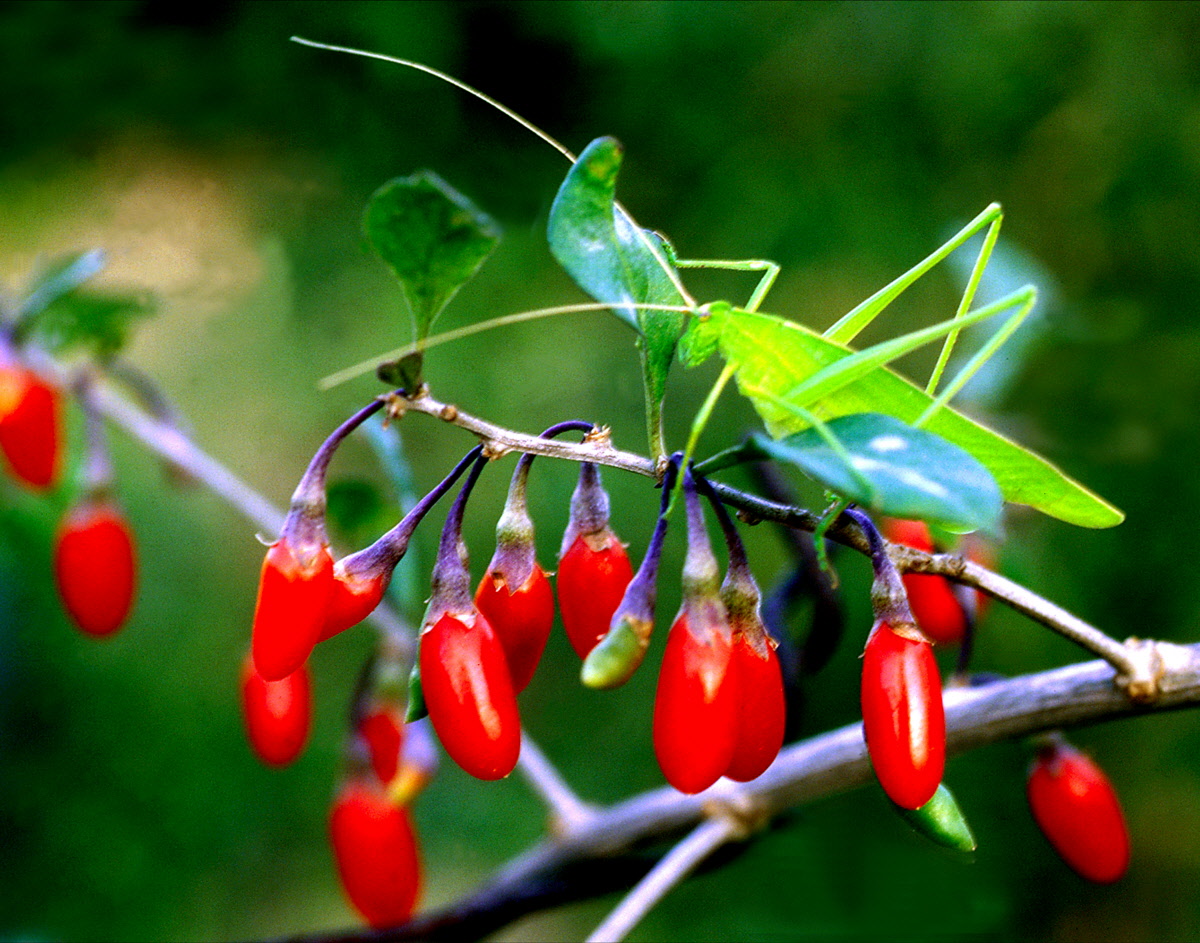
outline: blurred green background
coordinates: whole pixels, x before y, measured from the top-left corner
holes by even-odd
[[[103,286],[155,294],[161,313],[138,331],[128,359],[157,379],[191,422],[198,442],[275,501],[283,504],[313,449],[343,416],[377,391],[370,377],[318,394],[317,378],[409,339],[399,287],[364,247],[358,224],[365,200],[385,179],[429,166],[495,216],[507,231],[499,251],[438,322],[440,330],[528,308],[584,300],[545,249],[545,215],[567,164],[516,124],[444,84],[406,69],[289,44],[291,34],[422,60],[482,88],[577,150],[602,133],[628,146],[620,196],[641,223],[669,234],[684,257],[774,258],[785,270],[764,308],[821,328],[918,260],[994,199],[1008,211],[990,292],[1034,279],[1045,299],[1024,343],[972,405],[1129,513],[1122,528],[1094,533],[1028,514],[1012,515],[1000,567],[1110,632],[1195,640],[1200,595],[1192,524],[1200,511],[1200,319],[1200,7],[1191,4],[241,3],[25,2],[0,5],[0,275],[16,290],[41,259],[98,246],[110,253]],[[308,754],[285,772],[262,769],[244,743],[236,694],[262,552],[251,527],[203,489],[175,489],[141,447],[114,431],[121,494],[140,539],[143,584],[132,624],[105,644],[82,638],[63,617],[48,578],[51,534],[72,488],[40,498],[0,485],[0,939],[234,939],[350,926],[323,832],[353,679],[373,640],[365,626],[327,643],[313,656],[318,714]],[[725,868],[682,886],[635,932],[633,939],[1200,939],[1200,714],[1185,711],[1077,732],[1111,775],[1125,801],[1136,853],[1128,879],[1112,888],[1089,887],[1057,861],[1030,821],[1023,797],[1026,750],[1008,743],[951,761],[947,775],[981,840],[973,862],[949,856],[915,838],[873,787],[811,805]],[[642,450],[640,379],[628,329],[600,313],[529,324],[433,351],[426,372],[437,395],[524,431],[576,416],[612,425],[619,446]],[[557,636],[521,706],[527,726],[586,798],[606,802],[661,783],[648,742],[654,664],[617,694],[581,690],[569,646]],[[432,905],[460,895],[540,833],[541,809],[519,777],[482,785],[448,764],[417,806]],[[807,726],[813,732],[856,719],[857,651],[869,624],[864,561],[842,557],[850,638],[810,691]],[[1026,621],[992,610],[980,638],[977,667],[1013,673],[1065,664],[1080,654]],[[415,415],[401,425],[419,487],[429,488],[471,443],[464,434]],[[961,276],[947,265],[895,306],[865,341],[951,315]],[[575,469],[540,462],[531,481],[542,563],[552,565]],[[645,481],[609,473],[616,529],[640,557],[658,500]],[[514,925],[503,938],[581,939],[614,901],[582,903]],[[466,533],[477,569],[486,561],[512,458],[483,479]],[[716,364],[671,379],[668,433],[678,446]],[[753,532],[751,555],[764,586],[779,578],[788,559],[766,527]],[[750,411],[727,396],[704,442],[715,449],[754,424]],[[688,281],[699,298],[745,300],[754,279],[711,273]],[[340,478],[383,481],[368,448],[354,440],[333,467]],[[660,603],[663,620],[677,604],[678,535],[669,542]],[[426,569],[440,514],[423,532]],[[902,366],[921,376],[931,360],[915,356]]]

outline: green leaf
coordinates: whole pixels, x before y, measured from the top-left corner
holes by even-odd
[[[661,236],[640,227],[615,201],[616,181],[623,155],[622,145],[612,137],[602,137],[591,142],[573,165],[556,196],[549,216],[548,237],[552,254],[585,292],[599,302],[611,305],[615,314],[640,333],[648,402],[659,403],[665,390],[666,378],[687,315],[683,312],[639,309],[631,306],[639,303],[683,306],[687,304],[676,273],[668,261]]]
[[[401,283],[412,312],[418,341],[426,338],[436,317],[463,284],[473,276],[500,240],[499,226],[485,213],[430,170],[391,180],[373,194],[364,214],[364,231],[374,251],[392,268]]]
[[[376,370],[376,377],[387,385],[399,388],[414,394],[420,387],[423,381],[423,351],[411,351],[398,359],[379,364]]]
[[[734,364],[740,390],[750,398],[772,436],[778,438],[805,429],[811,424],[786,405],[788,395],[808,382],[821,370],[853,356],[855,352],[803,326],[775,316],[738,310],[726,305],[712,305],[703,318],[694,318],[689,330],[694,348],[703,350],[715,340],[724,359]],[[945,406],[932,416],[924,428],[970,453],[990,471],[1006,501],[1029,505],[1051,516],[1085,527],[1110,527],[1122,522],[1124,514],[1039,456]],[[816,417],[827,420],[856,413],[881,412],[912,424],[933,401],[925,392],[884,366],[877,366],[830,392],[817,402],[804,404]]]
[[[23,322],[38,315],[56,301],[69,294],[102,269],[105,263],[104,253],[100,250],[93,250],[88,252],[70,255],[56,260],[36,279],[22,302],[18,316]]]
[[[119,353],[126,343],[136,321],[151,316],[156,309],[151,297],[72,291],[52,302],[33,322],[33,331],[49,349],[57,353],[73,348],[87,348],[103,360]]]
[[[958,851],[969,853],[976,850],[977,842],[961,810],[952,794],[944,784],[940,784],[934,796],[923,806],[915,810],[909,810],[893,804],[902,817],[914,830],[940,845]]]
[[[872,511],[895,517],[926,520],[953,530],[998,531],[1004,500],[990,472],[968,452],[925,430],[914,428],[892,417],[875,413],[842,416],[824,424],[824,429],[810,428],[776,441],[761,435],[753,436],[753,444],[763,455],[793,465],[829,489]],[[825,435],[832,434],[837,445],[828,442]]]

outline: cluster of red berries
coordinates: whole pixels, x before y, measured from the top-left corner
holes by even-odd
[[[368,548],[334,563],[324,531],[324,477],[332,453],[345,436],[381,406],[377,401],[344,423],[317,453],[295,493],[283,534],[269,549],[263,567],[252,639],[253,671],[265,684],[280,683],[301,670],[314,645],[364,618],[377,605],[418,521],[469,465],[471,470],[447,517],[432,578],[432,592],[420,634],[414,702],[424,707],[447,753],[467,772],[486,781],[508,776],[519,758],[521,733],[517,695],[530,683],[554,622],[555,600],[547,574],[538,563],[525,491],[533,455],[520,458],[497,529],[497,549],[480,583],[473,590],[460,530],[466,502],[487,459],[474,450],[398,525]],[[773,645],[758,614],[759,595],[734,526],[712,495],[730,550],[729,575],[721,588],[690,473],[685,484],[689,521],[689,561],[684,571],[685,602],[669,636],[655,708],[654,742],[666,780],[685,792],[699,792],[724,774],[744,781],[759,776],[777,755],[783,738],[784,702],[782,679]],[[569,640],[584,662],[583,679],[594,687],[612,687],[625,681],[643,658],[653,624],[656,575],[666,527],[665,504],[640,573],[634,574],[624,546],[609,527],[609,501],[594,464],[582,464],[556,577],[558,605]],[[545,431],[547,438],[570,430],[595,433],[590,423],[566,422]],[[674,465],[663,495],[669,498]]]
[[[864,736],[873,767],[884,791],[895,804],[908,811],[931,807],[942,780],[945,761],[945,724],[940,677],[932,645],[968,642],[976,615],[983,609],[983,594],[962,592],[941,576],[922,574],[898,575],[884,552],[879,535],[864,514],[851,512],[870,540],[876,575],[873,597],[877,618],[863,653],[862,700]],[[1036,822],[1063,860],[1084,878],[1101,884],[1116,881],[1127,871],[1131,844],[1115,789],[1097,765],[1056,734],[1041,739],[1028,775],[1027,796]],[[896,543],[928,552],[935,550],[927,525],[916,521],[891,521],[883,530]],[[985,554],[977,544],[967,548],[967,556],[978,560]]]
[[[402,674],[395,651],[385,644],[383,654],[369,664],[354,700],[347,749],[347,771],[331,805],[329,820],[330,840],[339,877],[349,902],[372,927],[397,926],[410,918],[419,898],[422,878],[419,845],[410,810],[411,803],[433,775],[437,757],[423,722],[404,723]],[[256,671],[252,657],[247,655],[242,674],[242,706],[248,740],[257,756],[269,766],[289,765],[302,753],[311,728],[312,705],[310,675],[306,665],[279,680],[267,681]]]
[[[68,615],[83,632],[96,638],[112,635],[126,622],[134,602],[136,582],[136,556],[131,529],[111,496],[111,472],[99,419],[90,403],[90,386],[86,380],[81,382],[78,390],[88,427],[88,447],[84,465],[83,495],[62,517],[55,542],[53,567],[56,584]],[[11,347],[0,353],[0,450],[15,480],[36,491],[47,491],[58,485],[63,461],[63,398],[61,390],[18,359]]]
[[[525,483],[531,455],[521,458],[497,532],[498,548],[472,600],[460,534],[462,507],[482,461],[477,464],[447,520],[421,640],[420,679],[429,716],[448,754],[467,771],[484,780],[509,774],[519,756],[520,730],[516,696],[531,678],[553,622],[554,607],[547,577],[534,558],[533,530],[525,501]],[[784,698],[781,671],[758,612],[759,596],[736,531],[720,503],[713,500],[730,546],[730,572],[722,587],[702,519],[696,488],[688,472],[683,486],[688,508],[688,561],[684,569],[684,602],[668,636],[654,710],[654,750],[667,782],[687,793],[701,792],[723,775],[744,781],[760,776],[777,755],[783,740]],[[592,687],[609,688],[625,682],[642,661],[653,625],[657,574],[675,468],[664,480],[664,506],[641,567],[635,575],[623,545],[609,527],[609,501],[595,466],[584,462],[572,501],[557,574],[558,603],[566,633],[583,664],[582,679]]]
[[[520,758],[521,730],[517,697],[531,681],[546,645],[557,609],[549,574],[538,564],[526,489],[533,454],[520,457],[497,528],[497,547],[481,581],[473,586],[461,530],[466,503],[488,459],[477,446],[397,525],[368,547],[334,562],[324,528],[326,468],[341,440],[384,404],[380,399],[347,420],[318,451],[297,488],[283,530],[264,560],[243,689],[248,736],[262,760],[278,766],[297,757],[308,735],[312,702],[306,661],[314,646],[362,620],[378,605],[418,523],[459,478],[466,475],[443,528],[407,697],[410,720],[426,715],[448,755],[465,771],[485,781],[506,777]],[[743,782],[757,778],[772,764],[784,740],[786,702],[780,662],[760,614],[760,597],[736,526],[706,480],[681,467],[676,455],[664,475],[662,508],[638,572],[609,524],[609,501],[595,464],[582,463],[557,566],[557,607],[588,686],[605,689],[625,683],[644,658],[654,623],[657,576],[672,494],[679,478],[687,516],[687,555],[682,573],[683,601],[668,634],[654,704],[653,745],[666,781],[684,793],[699,793],[723,776]],[[899,575],[887,554],[883,539],[865,513],[849,510],[871,540],[876,618],[863,655],[862,694],[864,734],[871,761],[885,793],[903,810],[927,810],[942,792],[946,735],[941,683],[932,643],[967,645],[983,596],[958,590],[941,576]],[[331,832],[340,875],[352,903],[376,927],[408,919],[418,894],[420,868],[407,806],[431,764],[405,762],[406,729],[393,696],[386,711],[355,709],[351,773],[333,805]],[[1053,844],[1076,869],[1098,881],[1125,869],[1128,841],[1089,871],[1075,851],[1087,826],[1049,826],[1040,810],[1055,809],[1049,820],[1068,821],[1062,783],[1086,780],[1080,766],[1046,755],[1030,781],[1030,802]],[[890,522],[886,529],[895,542],[926,551],[935,549],[927,527],[919,522]],[[702,498],[712,507],[726,541],[728,565],[723,582],[704,521]],[[572,430],[599,435],[589,423],[567,422],[545,431],[547,437]]]

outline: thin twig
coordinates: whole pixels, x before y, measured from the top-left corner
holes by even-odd
[[[596,811],[594,807],[580,799],[529,735],[523,729],[521,749],[517,767],[530,785],[544,801],[552,814],[551,833],[568,834],[584,827],[594,818]]]
[[[706,858],[739,833],[740,827],[733,818],[719,815],[705,820],[661,858],[651,871],[639,882],[587,939],[587,943],[619,943],[667,893],[680,883]]]
[[[471,432],[480,438],[489,457],[498,458],[511,451],[515,451],[581,462],[592,462],[651,477],[656,473],[654,463],[648,458],[636,454],[615,449],[607,437],[595,436],[582,443],[574,443],[564,440],[543,438],[510,430],[467,413],[456,406],[435,400],[426,390],[422,390],[415,398],[392,397],[390,402],[393,417],[408,411],[420,412],[443,420]]]
[[[889,555],[902,572],[935,573],[979,589],[1105,659],[1117,669],[1133,696],[1155,697],[1155,666],[1146,662],[1135,648],[1116,640],[1058,606],[1018,584],[957,555],[928,553],[896,544],[888,544]],[[433,416],[477,435],[483,442],[487,453],[498,456],[514,450],[574,461],[588,461],[651,477],[655,476],[656,468],[648,458],[615,449],[607,439],[577,444],[563,441],[549,441],[500,427],[432,397],[426,389],[412,399],[396,398],[393,403],[397,414],[410,410]],[[768,520],[811,533],[820,525],[820,516],[806,510],[753,495],[713,481],[713,487],[721,501],[739,510],[748,521]],[[828,538],[864,553],[869,553],[867,542],[856,525],[841,517],[825,532]]]

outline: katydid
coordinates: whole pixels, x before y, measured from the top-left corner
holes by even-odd
[[[879,413],[948,441],[958,452],[951,456],[970,474],[983,467],[1005,500],[1028,504],[1066,521],[1090,527],[1110,527],[1124,519],[1122,513],[1041,458],[951,409],[947,404],[1026,319],[1036,302],[1036,289],[1029,285],[974,311],[970,306],[995,245],[1003,216],[999,204],[991,204],[937,250],[821,332],[758,311],[781,269],[769,260],[680,260],[666,239],[638,225],[614,197],[623,150],[613,138],[597,138],[578,157],[546,133],[485,94],[437,70],[408,60],[297,39],[307,45],[390,61],[434,75],[497,108],[573,161],[549,216],[549,241],[556,258],[597,303],[511,315],[457,332],[455,336],[569,310],[607,308],[637,331],[646,389],[647,424],[651,455],[662,467],[667,451],[661,419],[667,373],[677,353],[691,367],[719,351],[726,365],[693,420],[685,452],[688,461],[724,387],[735,378],[741,393],[749,398],[775,438],[789,437],[814,428],[818,447],[830,450],[856,483],[879,461],[881,438],[846,446],[834,426],[841,417]],[[847,345],[912,284],[983,230],[987,230],[954,318],[856,351]],[[744,309],[722,302],[699,305],[684,286],[679,270],[709,268],[763,273]],[[947,383],[942,380],[962,329],[997,315],[1005,315],[1002,324]],[[891,361],[938,339],[942,349],[924,390],[887,369]],[[892,477],[918,476],[925,452],[894,430],[888,434]],[[942,523],[968,530],[973,526],[946,509]],[[887,513],[886,501],[869,509]],[[877,494],[874,480],[862,493]],[[425,341],[426,349],[449,336]]]

